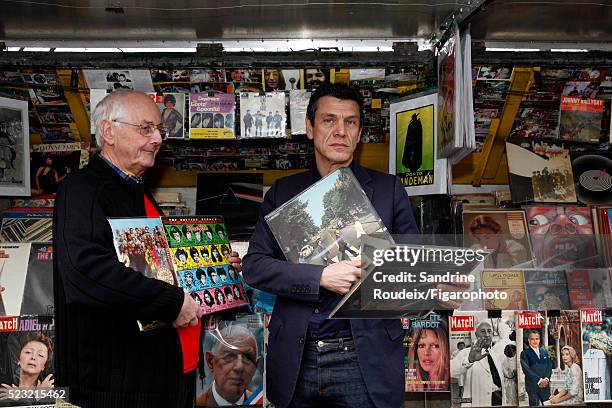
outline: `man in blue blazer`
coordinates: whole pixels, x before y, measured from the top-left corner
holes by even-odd
[[[243,262],[243,272],[246,282],[256,288],[277,294],[277,301],[269,326],[269,340],[266,364],[268,397],[278,408],[293,407],[347,406],[356,407],[400,407],[404,396],[404,373],[402,343],[402,327],[399,320],[365,319],[327,319],[328,315],[341,298],[361,276],[360,262],[347,260],[325,266],[306,264],[296,264],[286,261],[263,217],[338,167],[350,167],[387,228],[393,234],[418,233],[406,192],[397,177],[364,168],[354,162],[353,154],[360,138],[363,115],[361,94],[344,84],[323,84],[315,91],[308,104],[306,124],[308,138],[314,140],[316,166],[309,171],[277,180],[265,196],[259,220]]]
[[[534,406],[543,405],[544,401],[549,400],[551,395],[550,386],[550,380],[552,373],[552,363],[546,350],[540,347],[541,337],[540,332],[536,330],[531,330],[528,335],[528,340],[529,346],[521,352],[520,359],[521,366],[525,377],[525,386],[529,399],[529,405]]]

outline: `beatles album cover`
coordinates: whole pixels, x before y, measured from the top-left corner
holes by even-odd
[[[544,141],[540,142],[532,140],[516,139],[506,142],[506,148],[509,171],[509,179],[513,202],[517,204],[525,204],[530,202],[575,203],[577,200],[570,158],[568,149],[556,144],[550,144]]]
[[[216,93],[191,93],[189,97],[190,127],[189,135],[190,139],[235,139],[234,128],[236,100],[234,94]]]
[[[548,268],[565,266],[570,267],[597,267],[600,261],[597,253],[592,220],[590,211],[588,207],[550,205],[546,206],[525,206],[530,235],[537,267],[544,267]]]
[[[468,312],[455,312],[453,316],[449,316],[451,360],[451,406],[454,408],[502,406],[514,406],[518,405],[517,383],[516,336],[514,311],[508,310],[497,312],[478,311]]]
[[[264,314],[240,315],[233,321],[221,320],[213,316],[203,319],[203,323],[205,335],[202,336],[202,348],[204,352],[204,371],[198,378],[196,386],[196,407],[241,406],[262,406],[264,401],[263,393],[264,365],[265,356],[264,345]]]
[[[287,136],[285,130],[287,126],[287,120],[285,106],[285,92],[268,92],[264,93],[242,92],[240,95],[240,120],[241,138],[281,138]]]
[[[31,179],[32,195],[45,195],[52,194],[57,192],[58,185],[65,177],[88,164],[90,155],[89,152],[90,142],[74,142],[72,143],[39,144],[31,146],[30,161],[30,173]]]
[[[448,326],[448,317],[431,312],[424,316],[415,316],[402,318],[404,333],[403,341],[405,370],[405,392],[414,392],[450,391],[450,358]]]
[[[582,353],[584,376],[584,393],[586,402],[612,402],[612,311],[604,309],[589,309],[580,311],[582,327]]]
[[[327,83],[332,83],[332,74],[333,70],[329,68],[313,67],[309,68],[302,69],[302,76],[303,74],[302,82],[304,85],[303,89],[314,91],[317,88],[322,84]]]
[[[463,209],[463,239],[464,247],[479,249],[485,249],[493,251],[484,262],[485,268],[527,268],[533,266],[533,259],[531,246],[525,214],[524,210],[479,210]]]
[[[27,274],[28,263],[31,247],[31,243],[4,243],[0,245],[0,302],[3,307],[5,316],[16,316],[20,315]]]
[[[226,82],[226,73],[224,69],[193,69],[190,73],[188,80],[191,83],[211,82],[212,83],[221,83]]]
[[[129,70],[121,69],[99,70],[84,69],[82,71],[89,89],[105,89],[111,92],[117,89],[132,89],[143,92],[154,92],[151,74],[150,70]]]
[[[249,239],[258,220],[260,206],[263,201],[263,173],[198,173],[196,204],[196,214],[217,214],[223,216],[229,236],[233,239]]]
[[[107,218],[113,233],[114,245],[118,259],[122,263],[147,277],[161,280],[169,284],[177,286],[178,282],[175,275],[163,227],[160,218]],[[163,326],[164,322],[148,321],[139,321],[139,326],[142,331],[150,330]]]
[[[562,310],[571,308],[568,290],[568,285],[565,270],[546,269],[544,270],[524,270],[524,276],[528,305],[527,309],[532,310]]]
[[[344,260],[360,259],[361,237],[376,233],[385,233],[391,243],[393,242],[387,230],[350,168],[339,168],[314,184],[267,215],[265,219],[287,260],[294,263],[304,263],[326,265]]]
[[[181,139],[185,138],[184,120],[185,110],[185,93],[171,93],[149,94],[160,110],[163,124],[168,128],[168,134],[167,138],[172,139]]]
[[[200,306],[203,313],[208,314],[245,305],[250,303],[245,291],[240,273],[229,264],[229,258],[232,250],[222,216],[207,217],[199,216],[190,217],[163,217],[162,220],[172,256],[172,260],[180,286],[189,292],[193,298]]]
[[[264,76],[264,90],[267,92],[275,91],[294,90],[302,89],[301,85],[300,76],[301,71],[298,69],[265,68],[264,68],[263,72]]]
[[[6,392],[7,388],[19,387],[26,388],[54,388],[54,379],[54,319],[52,315],[40,316],[23,315],[25,316],[14,316],[0,317],[0,385],[0,407],[12,407],[55,406],[55,399],[46,398],[36,399],[26,399],[12,400]]]

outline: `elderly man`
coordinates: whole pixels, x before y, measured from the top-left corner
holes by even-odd
[[[503,402],[503,385],[502,368],[504,347],[509,343],[508,335],[493,345],[493,329],[490,323],[482,322],[475,328],[476,341],[471,347],[462,349],[453,359],[451,366],[451,376],[459,381],[463,380],[463,394],[461,398],[462,406],[474,407],[485,406],[501,406]]]
[[[184,407],[193,404],[195,371],[198,362],[199,310],[197,303],[180,288],[149,278],[120,262],[115,253],[112,233],[106,217],[158,217],[161,211],[144,185],[143,175],[153,164],[166,130],[162,124],[159,110],[150,97],[143,93],[131,91],[116,91],[103,99],[97,107],[94,116],[98,131],[96,140],[101,149],[84,169],[66,178],[60,185],[56,200],[54,216],[54,284],[56,335],[56,385],[70,388],[70,402],[83,407]],[[166,327],[146,332],[139,332],[137,320],[167,321]]]
[[[240,405],[250,405],[248,400],[252,393],[248,388],[257,369],[259,361],[257,343],[253,334],[246,328],[236,325],[231,325],[220,330],[220,341],[215,341],[210,351],[206,351],[205,358],[207,366],[213,375],[213,382],[196,400],[196,406],[209,407]]]
[[[393,234],[417,233],[417,229],[406,192],[397,177],[364,168],[355,163],[353,156],[360,137],[362,120],[362,97],[357,91],[345,85],[335,84],[322,84],[312,96],[307,109],[306,129],[308,137],[314,141],[316,165],[309,171],[277,180],[266,195],[261,210],[260,218],[250,242],[248,253],[244,260],[244,278],[250,286],[279,295],[269,326],[269,340],[266,364],[268,397],[278,408],[293,407],[347,406],[356,407],[399,407],[404,397],[404,374],[402,344],[402,326],[399,320],[357,319],[350,320],[326,319],[341,298],[361,276],[360,261],[340,261],[329,265],[295,264],[287,261],[264,220],[267,214],[339,167],[350,167],[387,228]]]

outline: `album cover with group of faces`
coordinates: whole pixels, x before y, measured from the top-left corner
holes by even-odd
[[[204,314],[207,314],[248,304],[248,298],[244,290],[241,275],[230,263],[230,255],[232,251],[223,218],[219,216],[207,217],[192,216],[188,217],[166,217],[162,218],[169,245],[173,263],[177,276],[179,285],[189,292],[192,297],[200,306]]]

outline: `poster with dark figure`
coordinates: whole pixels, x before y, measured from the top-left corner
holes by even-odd
[[[244,173],[200,173],[198,176],[196,202],[196,214],[222,215],[226,221],[225,225],[232,240],[249,239],[254,230],[258,218],[260,206],[263,200],[263,173],[248,174]]]
[[[421,166],[423,159],[423,130],[420,118],[418,113],[413,113],[406,132],[402,164],[407,168],[413,171],[418,170]]]
[[[390,107],[391,129],[389,160],[389,172],[398,176],[409,193],[414,195],[447,194],[447,159],[438,159],[436,151],[437,127],[436,122],[437,116],[437,94],[426,93],[412,96],[404,100],[392,103]]]

